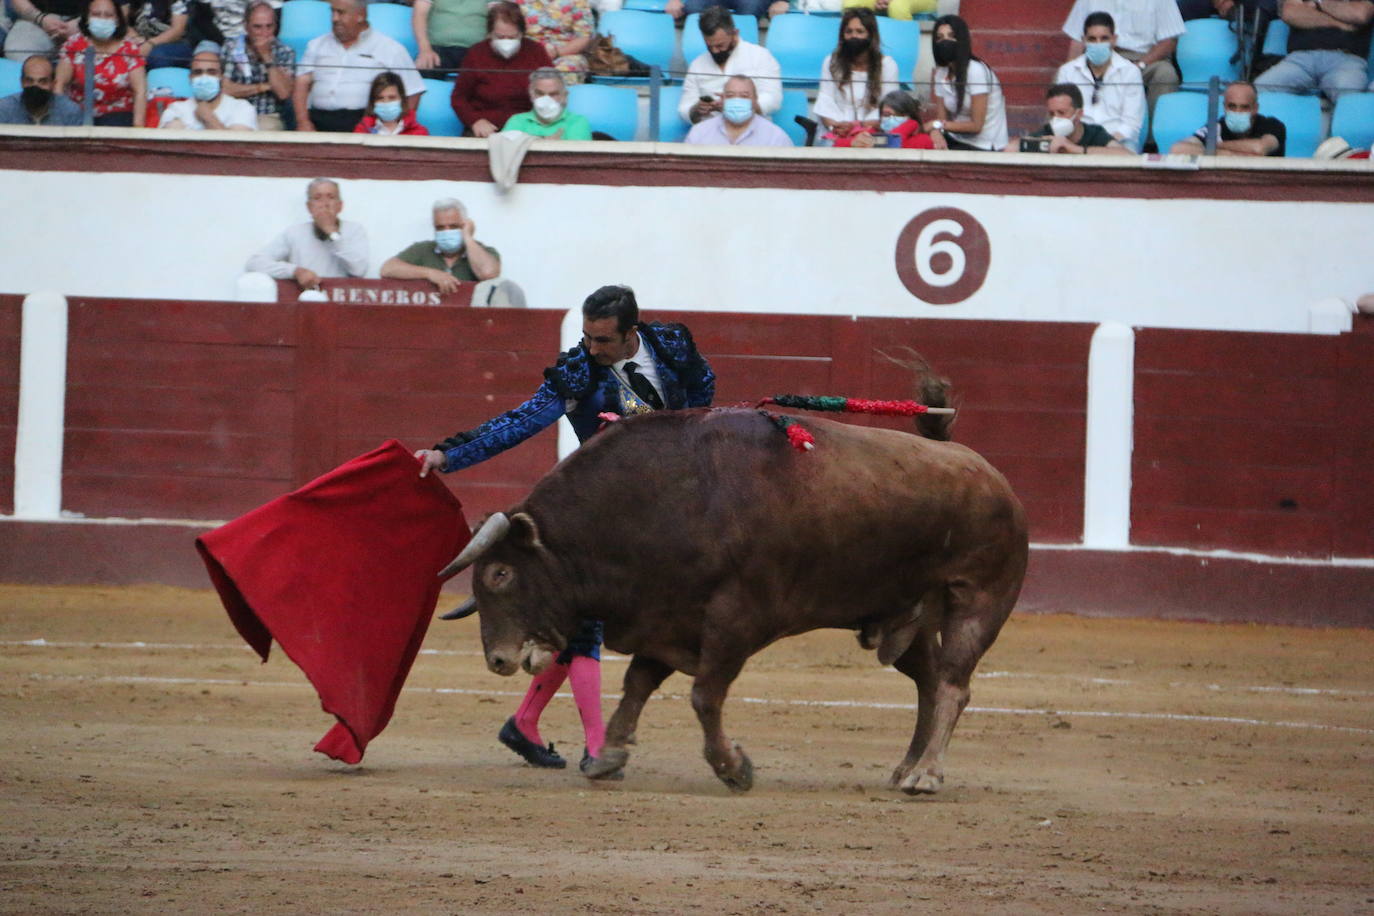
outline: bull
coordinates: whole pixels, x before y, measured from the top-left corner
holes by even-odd
[[[796,451],[769,417],[750,409],[696,409],[645,414],[612,424],[551,470],[519,505],[489,517],[443,575],[473,565],[471,609],[478,610],[485,663],[497,675],[538,669],[571,638],[583,617],[603,620],[606,646],[631,658],[601,754],[585,772],[592,778],[617,778],[627,763],[641,710],[652,693],[674,670],[692,676],[691,703],[704,732],[706,760],[725,785],[743,792],[753,785],[753,763],[724,732],[721,712],[728,690],[749,657],[780,638],[826,627],[857,630],[861,645],[915,681],[918,701],[914,735],[888,784],[910,795],[938,792],[944,781],[944,751],[969,696],[971,675],[1014,607],[1026,569],[1028,546],[1024,511],[1004,477],[978,454],[961,445],[909,433],[818,419],[802,421],[816,440],[813,451]]]

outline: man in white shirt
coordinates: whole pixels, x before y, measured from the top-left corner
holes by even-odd
[[[784,130],[759,114],[756,89],[752,80],[745,76],[730,76],[722,89],[723,109],[720,114],[699,122],[690,130],[685,139],[687,144],[780,147],[792,147],[793,143]]]
[[[1181,80],[1172,60],[1178,37],[1186,31],[1176,0],[1076,0],[1062,29],[1072,40],[1069,61],[1085,53],[1082,34],[1087,16],[1094,12],[1105,12],[1112,15],[1117,35],[1115,52],[1134,64],[1142,71],[1147,93],[1147,101],[1151,112],[1158,97],[1178,89]]]
[[[1085,18],[1083,34],[1084,53],[1059,67],[1055,83],[1076,85],[1084,98],[1082,120],[1085,124],[1102,126],[1117,141],[1134,152],[1139,152],[1145,105],[1144,81],[1140,69],[1114,50],[1117,38],[1114,21],[1109,13],[1093,12]]]
[[[170,103],[162,114],[159,126],[163,128],[198,130],[257,130],[257,115],[254,106],[247,101],[234,98],[222,92],[222,71],[219,54],[211,50],[194,54],[190,67],[190,80],[193,98]]]
[[[330,179],[316,178],[307,187],[307,208],[312,218],[310,222],[294,225],[283,231],[263,248],[249,258],[245,270],[264,273],[277,279],[293,279],[304,289],[318,289],[320,279],[332,277],[363,277],[368,269],[369,251],[366,231],[359,224],[340,220],[339,215],[343,206],[338,184]]]
[[[330,0],[332,15],[331,32],[311,40],[308,44],[296,77],[293,99],[298,131],[351,132],[361,118],[368,103],[371,83],[379,73],[389,70],[398,74],[405,85],[406,111],[413,111],[424,86],[414,62],[399,42],[367,27],[367,0]]]
[[[711,6],[701,13],[699,23],[707,50],[690,63],[684,82],[678,110],[681,117],[693,124],[722,111],[723,92],[727,77],[738,75],[750,77],[756,87],[758,108],[763,115],[770,115],[781,107],[782,87],[779,64],[772,54],[762,47],[742,40],[729,11],[721,6]]]

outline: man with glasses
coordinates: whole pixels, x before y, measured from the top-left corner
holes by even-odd
[[[1113,17],[1107,12],[1094,12],[1085,17],[1082,38],[1084,53],[1062,65],[1057,72],[1055,83],[1076,85],[1084,98],[1082,118],[1084,124],[1102,126],[1117,141],[1131,151],[1139,153],[1145,106],[1144,80],[1140,68],[1115,51],[1117,37]]]

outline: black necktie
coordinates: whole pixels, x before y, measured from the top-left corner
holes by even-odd
[[[660,397],[648,379],[638,371],[638,364],[633,361],[627,361],[624,365],[624,371],[630,386],[637,396],[655,410],[663,409],[663,403]]]

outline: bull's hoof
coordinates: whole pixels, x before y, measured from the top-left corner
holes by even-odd
[[[934,794],[939,791],[943,783],[943,776],[926,772],[910,774],[900,785],[901,791],[909,795]]]
[[[580,771],[588,778],[594,780],[616,780],[623,779],[624,775],[623,770],[628,760],[629,752],[624,748],[603,747],[599,756],[591,757],[584,752],[584,756],[579,765]]]
[[[911,772],[912,766],[907,764],[903,764],[896,767],[888,780],[887,787],[894,790],[899,788]]]
[[[734,745],[734,751],[738,758],[732,767],[728,761],[718,765],[713,762],[713,768],[720,780],[734,792],[747,792],[752,788],[754,772],[752,762],[748,756],[738,745]]]

